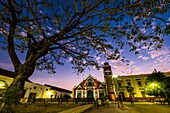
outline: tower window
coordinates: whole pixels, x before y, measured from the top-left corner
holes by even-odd
[[[105,71],[105,75],[111,75],[111,72],[109,71]]]

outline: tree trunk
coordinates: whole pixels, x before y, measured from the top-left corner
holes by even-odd
[[[14,111],[14,109],[15,105],[20,103],[20,101],[24,87],[24,85],[25,81],[21,79],[19,81],[18,78],[15,78],[9,87],[8,86],[3,96],[2,101],[1,110],[0,108],[1,112],[2,113],[13,113]]]
[[[20,72],[21,73],[16,75],[14,79],[10,85],[11,86],[8,86],[2,98],[2,103],[0,111],[0,113],[13,113],[14,111],[14,109],[15,105],[19,104],[23,93],[25,81],[28,80],[28,79],[32,74],[34,70],[35,66],[30,66],[26,67],[26,65],[24,69],[23,68],[19,71],[18,70],[18,74]],[[17,73],[16,71],[15,73]]]

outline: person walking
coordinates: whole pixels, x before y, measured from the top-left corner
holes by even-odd
[[[119,94],[118,97],[118,107],[124,107],[123,104],[123,100],[122,95]]]

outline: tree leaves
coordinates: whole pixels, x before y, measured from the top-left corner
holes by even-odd
[[[169,86],[169,83],[167,83],[167,77],[164,75],[165,74],[159,71],[157,72],[155,69],[154,72],[147,77],[146,82],[146,87],[145,89],[147,90],[145,90],[148,95],[153,95],[157,96],[159,95],[163,96],[167,95],[164,93],[166,92],[170,92],[170,90],[165,88]],[[168,94],[169,95],[170,93]]]
[[[169,35],[170,33],[170,23],[166,28],[164,33],[165,35]]]

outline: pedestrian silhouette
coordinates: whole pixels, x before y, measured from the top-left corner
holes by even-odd
[[[131,106],[134,106],[134,101],[132,96],[129,97],[131,104]]]
[[[118,107],[124,107],[123,104],[123,100],[122,95],[119,94],[118,97]]]

